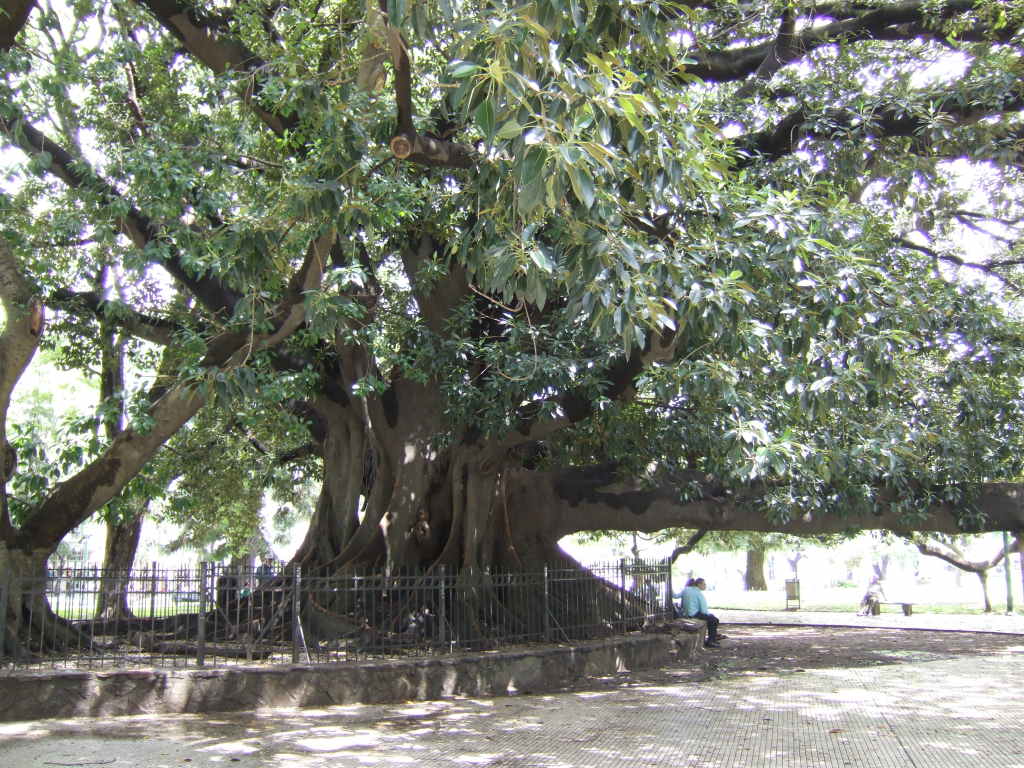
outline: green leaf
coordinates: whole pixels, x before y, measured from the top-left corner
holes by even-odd
[[[427,13],[426,4],[417,2],[413,5],[412,21],[414,30],[419,37],[424,37],[430,29],[430,25]]]
[[[539,174],[521,186],[519,193],[518,202],[520,214],[525,217],[529,215],[543,200],[545,195],[545,180],[543,176]]]
[[[551,274],[554,269],[554,265],[546,253],[539,247],[534,247],[530,252],[530,258],[536,265],[546,273]]]
[[[400,27],[405,18],[406,10],[406,0],[387,0],[388,22],[391,26]]]
[[[583,204],[588,210],[592,207],[595,199],[595,189],[592,177],[584,170],[576,166],[572,166],[569,170],[570,179],[575,195]]]
[[[584,27],[585,21],[582,9],[578,0],[569,0],[570,10],[574,25],[578,29]]]
[[[514,119],[505,122],[497,132],[496,134],[496,138],[503,140],[514,138],[522,134],[524,128]]]
[[[493,103],[490,99],[486,99],[479,104],[474,113],[475,120],[489,143],[493,140],[496,128],[495,108]]]
[[[835,381],[835,377],[831,376],[826,376],[813,382],[809,388],[809,392],[816,393],[820,391],[829,389]]]
[[[452,78],[457,79],[463,79],[469,77],[482,69],[479,65],[469,61],[461,60],[457,60],[450,63],[448,69]]]
[[[585,59],[593,66],[610,79],[613,78],[613,72],[610,66],[606,60],[593,53],[587,53]]]
[[[637,114],[634,103],[632,98],[628,96],[623,96],[618,99],[619,106],[630,125],[639,132],[644,131],[644,126],[643,122]]]
[[[529,149],[522,161],[520,161],[518,169],[520,180],[524,185],[543,173],[547,158],[547,152],[543,147],[537,146]]]

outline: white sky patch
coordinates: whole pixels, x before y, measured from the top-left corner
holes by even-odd
[[[737,138],[745,132],[745,129],[743,125],[737,122],[733,121],[722,127],[721,134],[724,138],[730,139]]]
[[[931,64],[913,72],[908,83],[915,88],[923,88],[951,82],[960,79],[965,75],[970,65],[970,60],[963,52],[953,51],[942,55],[938,60]]]

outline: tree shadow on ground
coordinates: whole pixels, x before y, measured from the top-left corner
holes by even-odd
[[[723,626],[725,638],[718,649],[699,650],[695,656],[671,666],[601,679],[600,685],[621,685],[654,684],[712,679],[730,675],[783,674],[815,669],[872,667],[889,664],[935,661],[970,655],[1000,655],[1024,652],[1024,636],[998,633],[846,627],[749,625]]]
[[[642,764],[653,766],[702,766],[772,764],[803,766],[834,764],[835,756],[870,755],[872,761],[847,764],[887,766],[906,763],[905,744],[912,741],[924,764],[964,764],[966,760],[1016,748],[1010,743],[1020,711],[1013,690],[992,690],[991,681],[1005,675],[1011,657],[1024,652],[1024,636],[860,628],[733,626],[719,650],[703,652],[660,669],[595,680],[560,694],[268,711],[220,715],[114,718],[106,720],[101,733],[89,719],[0,725],[0,765],[119,765],[152,768],[342,768],[366,765],[434,764],[443,757],[450,764],[547,767]],[[970,656],[973,665],[963,665],[957,660]]]

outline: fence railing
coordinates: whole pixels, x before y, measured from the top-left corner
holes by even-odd
[[[623,560],[575,569],[545,569],[541,571],[445,571],[387,573],[372,571],[319,574],[291,566],[239,569],[205,562],[194,567],[169,569],[154,564],[128,571],[65,567],[51,569],[44,578],[14,580],[0,597],[0,606],[20,599],[21,610],[0,610],[0,638],[8,637],[7,647],[0,641],[0,669],[9,671],[34,667],[107,668],[142,666],[205,666],[247,663],[329,663],[377,656],[418,655],[489,649],[516,644],[575,641],[631,631],[671,618],[671,581],[668,561]]]

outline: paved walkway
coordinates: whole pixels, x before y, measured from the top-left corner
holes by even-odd
[[[554,768],[641,766],[655,768],[832,768],[951,768],[974,764],[994,768],[1024,768],[1024,702],[1019,694],[1024,638],[1008,633],[976,636],[930,632],[900,632],[889,629],[808,626],[809,615],[722,613],[728,625],[722,651],[709,651],[687,665],[596,682],[586,690],[485,700],[459,700],[392,706],[361,706],[226,715],[120,718],[103,722],[79,720],[0,724],[0,767],[107,766],[118,768],[345,768],[357,766],[488,766]],[[948,629],[988,629],[983,622],[956,617]],[[898,617],[893,622],[929,622],[933,617]]]
[[[915,613],[908,617],[903,615],[900,606],[886,605],[878,616],[859,616],[855,613],[794,611],[712,610],[724,623],[820,626],[837,626],[904,629],[919,629],[1024,634],[1024,614],[1016,613],[1008,616],[1004,613],[976,614],[929,614]]]

